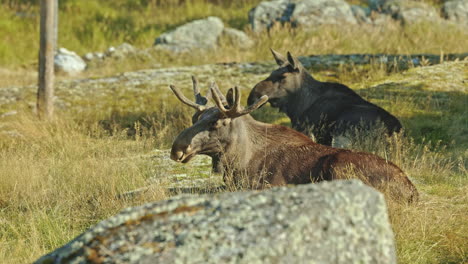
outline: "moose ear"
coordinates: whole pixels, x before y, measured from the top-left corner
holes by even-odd
[[[289,64],[290,65],[292,70],[296,71],[300,69],[299,68],[300,63],[296,57],[294,57],[288,50],[287,55],[287,57]]]
[[[226,98],[227,102],[229,106],[229,107],[233,106],[234,102],[234,95],[233,88],[230,88],[227,93]]]
[[[276,62],[279,66],[281,66],[286,63],[287,60],[286,59],[283,55],[277,52],[271,48],[270,49],[270,50]]]

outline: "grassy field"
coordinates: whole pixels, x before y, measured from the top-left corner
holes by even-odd
[[[270,59],[269,46],[281,51],[290,50],[297,54],[306,55],[317,54],[384,53],[400,54],[404,55],[418,53],[444,54],[465,52],[468,45],[468,32],[462,28],[443,23],[419,24],[403,27],[398,23],[389,23],[382,27],[376,27],[361,25],[353,27],[322,26],[307,32],[289,28],[278,28],[269,33],[255,34],[250,31],[247,12],[261,0],[226,1],[222,0],[146,0],[136,1],[130,0],[106,1],[90,0],[84,1],[68,0],[60,2],[59,45],[82,55],[88,52],[102,52],[111,46],[117,46],[125,41],[141,49],[150,48],[160,34],[192,20],[212,16],[219,16],[227,26],[243,30],[255,40],[255,46],[245,51],[225,44],[217,49],[206,52],[200,51],[179,56],[158,51],[151,53],[151,58],[134,58],[124,62],[109,60],[103,65],[92,67],[80,77],[90,77],[103,76],[119,72],[148,68],[187,65],[196,65],[215,62],[254,61]],[[0,4],[0,35],[6,36],[0,44],[0,86],[36,83],[36,67],[39,33],[39,8],[34,0],[2,0]],[[439,7],[445,0],[423,0]],[[365,0],[351,1],[355,4],[367,4]]]
[[[190,124],[191,110],[179,104],[166,87],[143,86],[128,90],[123,84],[116,85],[111,95],[69,99],[70,107],[59,109],[55,121],[40,122],[33,114],[28,103],[34,96],[32,92],[20,97],[16,103],[0,106],[0,114],[15,109],[19,114],[0,118],[0,263],[27,263],[65,243],[95,223],[116,213],[124,208],[170,197],[165,184],[153,185],[134,199],[118,199],[119,194],[148,185],[148,179],[158,175],[190,173],[199,174],[208,167],[174,167],[172,162],[154,158],[161,154],[154,149],[168,149],[177,133]],[[345,67],[313,73],[317,79],[338,81],[347,84],[365,98],[387,109],[401,120],[406,130],[406,137],[393,139],[389,149],[363,143],[353,146],[387,157],[403,168],[421,192],[421,202],[415,205],[389,204],[390,219],[396,236],[399,263],[466,263],[468,259],[468,110],[467,63],[459,62],[406,70],[390,69],[381,64]],[[435,24],[420,24],[409,27],[391,24],[384,28],[352,27],[348,28],[320,27],[311,32],[278,27],[269,34],[251,35],[256,41],[254,48],[246,51],[226,46],[207,54],[200,53],[177,56],[170,54],[155,54],[151,60],[145,61],[131,58],[123,61],[111,61],[72,78],[97,78],[131,70],[150,68],[157,62],[160,67],[198,65],[209,63],[237,61],[254,61],[270,59],[269,46],[281,51],[290,50],[299,55],[334,53],[429,53],[440,54],[468,52],[468,35],[459,28]],[[79,53],[103,50],[126,40],[140,48],[150,47],[158,34],[190,20],[210,15],[220,16],[229,26],[248,30],[246,12],[259,1],[201,1],[116,1],[108,2],[91,0],[87,1],[61,1],[60,44]],[[35,84],[35,58],[37,54],[38,6],[27,4],[31,1],[0,1],[0,35],[7,37],[0,44],[1,86]],[[242,84],[245,102],[248,88],[264,77],[262,73],[245,79],[240,73],[226,71],[207,71],[224,89],[233,82]],[[253,114],[259,120],[288,125],[288,118],[269,107],[264,107]],[[61,83],[57,92],[59,98],[74,87]],[[189,78],[180,87],[188,90]],[[178,84],[180,78],[176,76],[170,81]],[[195,66],[184,71],[199,70]],[[60,76],[59,81],[71,78]],[[439,6],[441,1],[431,1]]]

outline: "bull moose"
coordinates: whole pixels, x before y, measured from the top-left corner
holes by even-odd
[[[249,114],[267,102],[269,96],[263,95],[246,108],[240,107],[240,93],[237,87],[229,89],[225,98],[214,83],[210,86],[210,91],[206,97],[201,96],[196,81],[194,81],[195,103],[187,98],[173,85],[169,86],[181,102],[195,109],[192,126],[182,131],[174,140],[171,151],[171,159],[177,162],[185,163],[190,161],[195,155],[204,154],[212,157],[215,166],[223,172],[225,181],[230,180],[235,183],[245,180],[246,175],[249,183],[248,187],[256,189],[291,184],[304,184],[326,180],[345,179],[357,177],[366,183],[398,200],[413,201],[417,199],[418,193],[415,187],[401,169],[391,162],[372,154],[330,147],[313,142],[309,137],[290,128],[278,125],[264,123],[257,121]],[[208,104],[211,96],[214,100],[215,106]]]
[[[390,135],[401,130],[402,126],[398,119],[380,107],[365,100],[347,86],[338,83],[322,82],[316,80],[308,73],[299,60],[288,52],[286,58],[281,54],[271,49],[274,59],[280,67],[272,72],[269,77],[255,85],[248,98],[248,104],[252,103],[262,96],[267,94],[271,106],[277,108],[291,119],[292,127],[305,134],[312,133],[318,143],[328,145],[335,143],[339,146],[344,146],[353,141],[357,133],[365,133],[370,136],[379,126],[386,130],[386,134]],[[341,139],[339,143],[334,142]]]

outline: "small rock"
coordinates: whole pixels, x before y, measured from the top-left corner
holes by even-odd
[[[230,44],[234,46],[238,47],[241,49],[247,49],[253,46],[254,42],[247,34],[242,31],[236,29],[230,28],[224,28],[223,32],[222,33],[222,38]]]
[[[450,21],[457,23],[466,27],[468,27],[468,1],[464,0],[455,0],[453,1],[449,1],[445,2],[442,9],[442,13],[444,17],[445,18]]]
[[[122,43],[122,44],[114,48],[114,49],[110,54],[111,57],[118,58],[123,58],[130,54],[132,54],[136,53],[136,48],[130,44],[128,43]]]
[[[86,64],[83,59],[74,52],[68,50],[64,48],[60,48],[57,52],[54,58],[55,70],[59,72],[63,72],[69,74],[75,74],[81,72],[86,68]]]
[[[95,57],[99,59],[102,59],[106,56],[104,54],[100,52],[96,52],[95,54],[94,52]]]
[[[220,18],[216,17],[209,17],[205,19],[196,20],[181,26],[172,31],[164,33],[155,40],[155,46],[175,52],[182,52],[197,49],[212,49],[217,47],[218,40],[224,28],[224,25]]]
[[[94,54],[92,53],[86,53],[83,58],[88,61],[90,61],[94,59]]]
[[[113,53],[115,51],[115,47],[111,46],[111,48],[110,46],[106,52],[109,54]]]
[[[13,111],[9,111],[2,114],[0,114],[0,118],[2,118],[15,115],[17,114],[17,111],[15,110],[11,110]]]

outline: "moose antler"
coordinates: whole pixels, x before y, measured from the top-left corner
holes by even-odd
[[[225,97],[220,90],[216,83],[217,82],[212,82],[210,86],[210,90],[212,94],[216,94],[221,101],[222,101],[223,105],[227,105],[228,103]]]
[[[255,110],[268,101],[268,96],[264,95],[257,100],[251,105],[244,109],[240,105],[240,93],[239,89],[236,85],[233,90],[232,87],[228,92],[228,97],[234,98],[233,102],[227,110],[224,105],[222,100],[216,92],[214,88],[215,87],[211,87],[212,92],[215,103],[221,112],[226,116],[230,118],[233,118],[248,114]]]
[[[196,101],[194,102],[186,98],[180,90],[173,85],[169,85],[171,89],[180,101],[189,106],[196,109],[198,111],[202,111],[206,109],[206,105],[211,97],[211,90],[209,90],[205,98],[200,94],[200,90],[198,86],[198,81],[195,76],[192,76],[193,90],[195,98]]]

